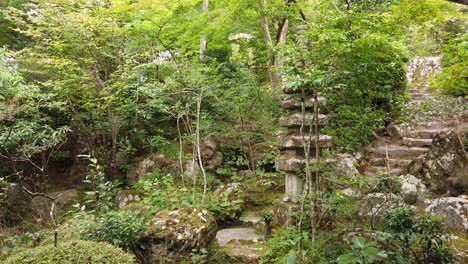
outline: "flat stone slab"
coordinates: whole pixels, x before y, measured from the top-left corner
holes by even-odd
[[[287,99],[282,101],[281,106],[283,109],[294,110],[301,109],[302,107],[302,103],[300,99],[292,98],[291,99]],[[309,97],[304,100],[306,109],[310,109],[314,107],[314,99],[313,97]],[[324,113],[322,111],[327,109],[322,108],[326,103],[326,99],[322,97],[318,97],[318,101],[320,109],[320,112]]]
[[[254,229],[250,228],[230,228],[224,229],[218,231],[216,235],[216,239],[219,245],[223,247],[230,245],[236,245],[251,244],[258,243],[263,240],[263,236],[256,234]]]
[[[426,139],[414,138],[410,138],[404,137],[403,140],[403,144],[407,146],[414,147],[427,147],[431,146],[432,142],[432,139]]]
[[[404,168],[390,168],[390,171],[387,171],[387,168],[385,167],[371,166],[367,166],[365,169],[364,175],[369,176],[374,176],[381,173],[388,172],[393,175],[398,176],[396,175],[400,175],[406,173],[407,170]]]
[[[443,128],[445,129],[422,129],[418,130],[408,131],[408,137],[426,139],[430,139],[437,134],[441,133],[442,132],[446,132],[450,130],[447,128]]]
[[[391,168],[400,167],[405,168],[409,166],[409,164],[413,161],[410,159],[388,159],[388,163],[390,167]],[[368,163],[368,165],[373,166],[386,166],[386,159],[384,158],[371,158]]]
[[[258,263],[262,255],[263,249],[261,248],[256,248],[243,246],[241,247],[236,247],[228,248],[227,251],[227,255],[235,262],[231,262],[231,263],[235,263],[250,264]]]
[[[281,155],[276,159],[275,163],[275,167],[279,170],[290,172],[296,172],[303,171],[306,165],[306,161],[304,157],[298,157],[290,155]],[[327,160],[322,159],[321,161],[325,163],[331,163],[337,161],[332,159],[327,159]],[[310,158],[310,164],[315,164],[315,160],[314,158]]]
[[[374,153],[382,156],[386,156],[386,155],[395,157],[395,156],[399,157],[404,156],[418,156],[422,154],[425,154],[428,150],[427,148],[415,147],[411,147],[396,145],[382,145],[374,148],[370,148],[369,150]]]
[[[278,143],[279,147],[284,148],[303,148],[304,143],[310,141],[311,146],[314,147],[314,146],[316,139],[315,135],[312,135],[310,138],[308,134],[304,134],[304,139],[301,135],[293,134],[289,134],[283,133],[285,134],[280,134],[278,137]],[[329,148],[333,147],[332,139],[331,136],[325,135],[319,135],[319,145],[323,148]]]

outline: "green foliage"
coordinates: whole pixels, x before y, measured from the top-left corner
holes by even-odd
[[[414,210],[410,208],[402,207],[403,208],[398,208],[390,211],[386,211],[385,213],[386,225],[386,229],[394,232],[405,233],[410,232],[415,224],[415,220],[413,216],[414,214]]]
[[[202,206],[202,186],[192,186],[189,188],[184,186],[171,175],[162,176],[155,172],[152,176],[148,176],[136,183],[134,187],[144,190],[143,203],[151,207],[150,211],[153,214],[165,209],[169,210],[191,206]],[[241,205],[244,203],[242,191],[235,187],[233,191],[225,191],[208,193],[203,205],[206,208],[210,211],[218,222],[225,223],[232,221],[239,216],[242,210]]]
[[[262,212],[261,216],[261,220],[267,224],[271,223],[273,219],[273,214],[270,212]]]
[[[358,263],[362,264],[367,263],[375,263],[382,259],[387,258],[387,254],[382,250],[379,249],[379,245],[375,241],[367,242],[366,243],[365,238],[358,236],[352,237],[351,253],[343,254],[336,259],[339,264],[353,264]]]
[[[314,243],[306,231],[301,235],[297,234],[297,229],[286,229],[280,228],[271,238],[267,240],[264,253],[260,263],[326,263],[334,263],[339,255],[343,253],[345,249],[345,245],[337,233],[329,232],[320,232],[316,235]],[[301,240],[302,246],[302,250],[297,252],[299,240]]]
[[[400,178],[389,173],[382,173],[375,176],[375,179],[370,189],[370,193],[389,193],[398,194],[402,191],[401,190],[402,187]]]
[[[228,223],[233,221],[240,216],[242,210],[242,206],[244,202],[243,195],[241,190],[237,190],[233,193],[225,192],[218,194],[209,194],[205,206],[214,216],[218,223]]]
[[[153,173],[152,175],[144,178],[135,184],[134,187],[144,191],[143,203],[151,207],[152,214],[164,209],[173,209],[185,207],[191,205],[194,201],[192,194],[188,188],[179,186],[172,175],[162,176],[157,173]]]
[[[103,215],[99,219],[99,224],[95,231],[95,238],[99,241],[104,241],[127,250],[133,250],[137,249],[139,240],[146,228],[146,222],[144,219],[129,212],[121,211],[112,211]]]
[[[468,71],[466,70],[468,67],[468,33],[462,33],[449,40],[449,42],[443,46],[444,55],[441,62],[443,69],[442,73],[436,76],[433,84],[435,88],[441,90],[445,94],[456,96],[468,97]]]
[[[6,259],[4,263],[8,264],[25,263],[37,264],[56,263],[73,264],[100,263],[113,263],[118,264],[129,263],[136,263],[134,256],[124,251],[109,244],[102,242],[82,241],[78,240],[65,243],[60,243],[57,248],[52,245],[41,246],[30,249],[26,249]]]
[[[192,264],[203,264],[208,263],[208,251],[206,248],[202,248],[200,249],[192,249],[192,252],[190,258]]]
[[[447,119],[452,118],[455,116],[462,116],[468,113],[468,106],[465,102],[449,96],[435,96],[434,98],[426,100],[421,104],[414,102],[408,102],[402,107],[401,114],[396,121],[399,123],[419,121],[423,122],[426,121],[433,121],[434,118],[441,119]]]
[[[417,218],[414,217],[414,210],[407,208],[400,208],[389,210],[385,213],[386,223],[386,230],[391,233],[382,234],[382,242],[385,246],[390,259],[399,262],[405,260],[407,264],[407,260],[415,261],[419,263],[451,263],[453,256],[449,246],[447,244],[447,239],[448,234],[444,227],[445,218],[439,215],[433,214],[424,214]]]
[[[85,199],[84,204],[90,212],[96,212],[97,214],[108,211],[113,205],[114,198],[118,191],[119,182],[111,182],[106,179],[103,167],[99,164],[97,159],[87,156],[81,156],[90,161],[88,168],[88,173],[83,181],[85,190]]]

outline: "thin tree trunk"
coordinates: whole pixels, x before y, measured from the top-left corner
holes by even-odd
[[[206,195],[207,185],[207,179],[205,170],[203,164],[200,145],[200,121],[201,109],[203,94],[203,88],[202,88],[199,95],[198,94],[197,103],[197,107],[196,128],[196,142],[198,158],[200,168],[202,173],[203,179],[203,190],[202,201],[202,205],[204,205],[204,200]]]
[[[178,116],[177,119],[177,127],[179,142],[179,155],[178,155],[180,171],[182,179],[183,186],[185,187],[186,183],[185,182],[184,171],[182,157],[183,159],[183,142],[182,135],[180,127],[180,122],[181,116]]]
[[[207,39],[206,36],[202,36],[200,39],[200,60],[204,60],[206,56],[207,43]],[[208,12],[209,0],[203,0],[202,7],[202,13],[205,14]]]

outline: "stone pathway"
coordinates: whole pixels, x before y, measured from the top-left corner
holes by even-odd
[[[219,230],[216,235],[216,240],[218,244],[221,248],[233,262],[230,263],[258,263],[261,257],[263,248],[262,249],[263,236],[256,234],[256,230],[252,228],[238,227],[236,228],[230,228]]]

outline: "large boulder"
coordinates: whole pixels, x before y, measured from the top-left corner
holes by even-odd
[[[356,177],[360,175],[359,170],[358,172],[357,166],[359,163],[358,159],[356,155],[348,154],[338,154],[337,156],[337,160],[335,164],[335,168],[336,172],[342,176],[351,177]]]
[[[449,227],[461,230],[468,233],[468,196],[463,195],[456,197],[445,197],[426,201],[425,213],[435,213],[443,215],[447,217],[446,221],[446,225]]]
[[[408,174],[409,175],[404,176],[401,182],[401,195],[405,203],[408,204],[412,205],[423,200],[425,195],[427,194],[427,189],[421,179],[419,179],[412,175]]]
[[[26,215],[31,214],[31,200],[29,196],[23,190],[18,184],[9,184],[5,182],[0,191],[1,193],[0,198],[1,196],[0,205],[2,209],[0,212],[0,223],[13,223],[18,220],[19,222]]]
[[[211,244],[211,242],[215,236],[217,228],[216,221],[209,211],[205,209],[197,207],[188,207],[175,210],[165,210],[156,214],[150,222],[148,228],[144,237],[145,247],[149,249],[155,245],[162,245],[170,251],[183,251],[190,252],[191,249],[198,247],[206,247]]]
[[[361,218],[368,218],[377,221],[382,218],[386,210],[398,208],[402,203],[401,198],[396,195],[392,193],[372,193],[365,196],[362,201],[357,215]]]
[[[463,192],[463,183],[467,182],[468,174],[468,158],[464,148],[463,143],[458,134],[452,130],[447,132],[442,132],[434,137],[432,146],[425,159],[422,170],[422,174],[430,190],[437,193],[449,193],[453,195],[457,195]]]
[[[204,161],[212,159],[219,149],[218,143],[215,141],[211,139],[205,139],[207,140],[202,140],[200,143],[200,151],[203,162]]]
[[[78,197],[78,191],[75,189],[68,189],[70,190],[56,191],[58,192],[49,193],[48,196],[55,198],[55,212],[57,212],[76,201]],[[50,219],[50,212],[52,204],[51,200],[45,197],[41,196],[37,196],[32,199],[31,208],[36,214],[39,218],[46,219]]]

